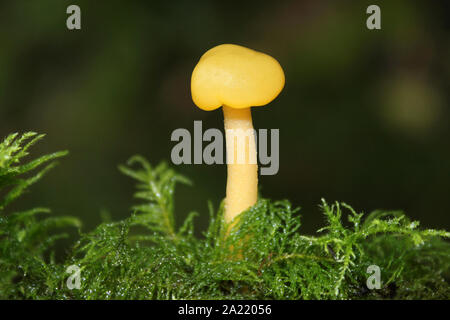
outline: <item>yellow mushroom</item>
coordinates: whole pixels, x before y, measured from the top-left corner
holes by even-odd
[[[283,70],[278,62],[269,55],[237,45],[229,44],[223,44],[208,50],[200,59],[193,71],[191,79],[191,92],[194,103],[203,110],[211,111],[223,106],[224,120],[226,135],[228,173],[225,204],[225,221],[230,222],[239,214],[255,204],[257,200],[258,172],[255,140],[250,107],[266,105],[276,98],[284,87],[285,79]],[[241,148],[240,143],[245,143],[244,149]]]

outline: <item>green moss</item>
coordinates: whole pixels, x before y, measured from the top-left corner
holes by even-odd
[[[40,217],[50,211],[40,208],[14,213],[6,213],[5,208],[54,165],[53,160],[67,153],[63,152],[41,157],[25,164],[21,163],[30,145],[42,137],[30,132],[22,136],[10,135],[0,145],[0,187],[4,195],[0,200],[0,299],[264,299],[446,299],[450,298],[449,283],[450,247],[445,238],[449,238],[450,233],[438,230],[419,229],[419,222],[410,221],[402,212],[377,211],[365,216],[356,212],[346,204],[337,202],[331,205],[322,200],[321,209],[326,219],[326,224],[315,237],[302,234],[299,210],[291,207],[289,202],[260,199],[256,205],[243,214],[227,235],[228,226],[222,220],[223,208],[214,211],[210,203],[210,224],[200,238],[194,236],[194,220],[197,213],[191,213],[179,228],[174,223],[174,189],[177,182],[189,184],[189,180],[175,172],[164,163],[154,168],[142,157],[134,157],[119,170],[137,181],[136,197],[140,203],[133,207],[131,216],[123,221],[104,223],[88,233],[80,233],[80,237],[70,250],[63,263],[56,263],[51,249],[54,242],[65,235],[54,231],[69,226],[80,229],[80,221],[71,217]],[[381,268],[381,288],[376,290],[366,288],[367,268],[371,264]],[[69,275],[66,270],[71,264],[80,267],[80,289],[68,289],[67,282]],[[34,169],[39,173],[26,178]]]

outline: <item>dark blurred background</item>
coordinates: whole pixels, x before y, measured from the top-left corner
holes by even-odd
[[[324,223],[319,208],[320,199],[345,201],[359,211],[369,212],[375,209],[401,209],[427,227],[450,229],[450,151],[449,147],[450,21],[444,1],[234,1],[105,1],[18,0],[0,1],[0,138],[11,132],[32,130],[49,134],[44,142],[34,147],[34,155],[64,149],[70,150],[70,155],[15,206],[22,209],[37,206],[49,206],[57,214],[75,215],[83,219],[85,232],[101,222],[101,211],[108,211],[114,220],[129,216],[134,182],[118,172],[117,165],[137,153],[144,154],[153,164],[170,159],[171,148],[170,133],[177,128],[187,128],[192,131],[194,120],[203,120],[204,127],[223,128],[222,111],[206,112],[195,107],[190,96],[190,75],[200,56],[213,46],[224,43],[239,44],[273,55],[285,69],[286,85],[280,96],[268,106],[253,110],[255,128],[280,128],[280,169],[277,175],[260,177],[263,196],[275,199],[290,199],[293,204],[302,208],[304,232],[312,233]],[[207,199],[217,207],[225,192],[226,166],[182,165],[176,168],[195,182],[195,187],[179,187],[176,194],[178,222],[191,210],[200,212],[197,226],[204,229],[207,219]],[[82,14],[82,30],[70,32],[66,27],[66,7],[71,4],[79,4]],[[366,9],[371,3],[381,6],[381,30],[368,30]]]

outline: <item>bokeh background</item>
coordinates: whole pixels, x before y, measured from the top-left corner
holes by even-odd
[[[36,206],[49,206],[55,214],[73,215],[82,218],[85,232],[101,222],[101,212],[108,212],[114,221],[129,216],[134,182],[118,172],[117,165],[137,153],[144,155],[154,164],[170,158],[171,147],[170,134],[175,128],[187,128],[192,131],[194,120],[203,120],[204,128],[223,128],[222,111],[206,112],[195,107],[190,96],[190,75],[200,56],[211,47],[223,43],[235,43],[268,53],[280,62],[286,72],[286,85],[280,96],[270,105],[253,110],[255,128],[280,128],[280,169],[277,175],[260,177],[262,195],[275,199],[290,199],[293,205],[302,207],[303,232],[312,233],[322,225],[323,219],[318,206],[321,199],[345,201],[359,211],[369,212],[375,209],[401,209],[427,227],[450,229],[450,133],[449,129],[450,83],[450,21],[445,1],[266,1],[103,1],[20,0],[0,2],[0,132],[2,138],[11,132],[31,130],[48,134],[44,142],[34,147],[34,156],[67,148],[71,154],[54,170],[15,205],[23,209]],[[206,228],[208,199],[217,207],[225,194],[226,166],[182,165],[176,169],[196,182],[193,188],[182,186],[177,189],[176,211],[178,222],[190,211],[199,211],[198,230]],[[68,4],[79,4],[82,12],[82,30],[69,32],[66,27]],[[381,6],[382,30],[366,29],[366,9],[371,3]]]

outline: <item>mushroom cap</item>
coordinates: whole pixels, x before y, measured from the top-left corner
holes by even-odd
[[[284,72],[278,61],[268,55],[242,46],[230,44],[221,44],[209,50],[201,57],[192,74],[191,81],[191,92],[194,103],[200,108],[208,111],[216,109],[223,105],[237,109],[246,108],[253,106],[262,106],[269,103],[278,96],[284,86],[285,80]]]

